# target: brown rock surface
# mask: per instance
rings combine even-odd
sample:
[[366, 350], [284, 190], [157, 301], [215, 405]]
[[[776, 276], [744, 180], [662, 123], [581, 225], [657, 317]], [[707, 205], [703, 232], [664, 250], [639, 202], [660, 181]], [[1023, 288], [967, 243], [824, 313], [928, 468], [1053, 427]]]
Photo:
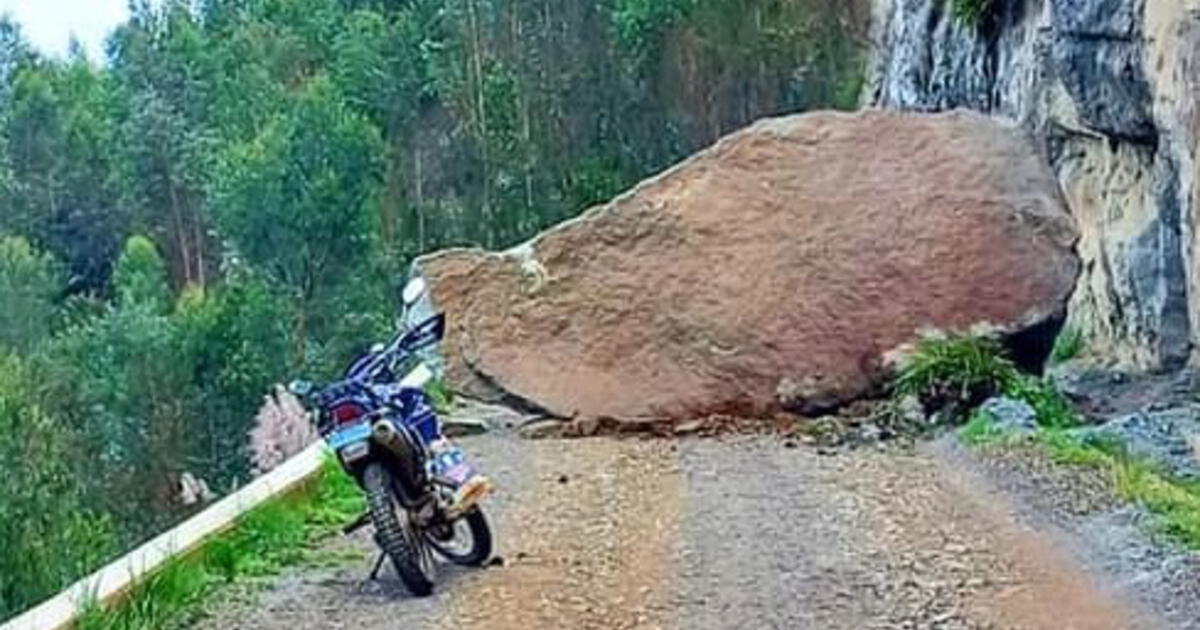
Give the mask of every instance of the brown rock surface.
[[434, 254], [416, 263], [450, 322], [445, 345], [448, 376], [456, 387], [486, 398], [519, 398], [562, 416], [630, 418], [681, 418], [716, 412], [757, 413], [778, 407], [781, 388], [828, 402], [859, 397], [879, 382], [883, 354], [912, 339], [921, 328], [964, 329], [984, 322], [1014, 332], [1062, 313], [1079, 269], [1072, 247], [1077, 236], [1051, 172], [1030, 142], [1015, 128], [966, 111], [932, 116], [872, 111], [856, 114], [819, 113], [761, 121], [622, 196], [503, 254], [460, 249]]

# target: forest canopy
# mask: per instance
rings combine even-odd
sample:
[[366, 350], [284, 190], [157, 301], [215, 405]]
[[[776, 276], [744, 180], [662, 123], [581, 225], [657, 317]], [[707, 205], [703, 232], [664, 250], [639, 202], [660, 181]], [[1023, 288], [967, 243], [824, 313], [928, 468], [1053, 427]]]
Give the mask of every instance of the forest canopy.
[[31, 47], [12, 18], [0, 18], [0, 471], [0, 622], [189, 513], [178, 497], [179, 477], [188, 472], [223, 494], [248, 480], [247, 436], [255, 411], [272, 385], [294, 375], [330, 376], [361, 346], [388, 333], [395, 306], [395, 289], [413, 256], [447, 246], [507, 247], [616, 193], [759, 117], [816, 108], [853, 108], [861, 88], [865, 11], [858, 3], [820, 0], [135, 0], [130, 18], [110, 36], [104, 59], [89, 59], [78, 45], [66, 58], [48, 57]]

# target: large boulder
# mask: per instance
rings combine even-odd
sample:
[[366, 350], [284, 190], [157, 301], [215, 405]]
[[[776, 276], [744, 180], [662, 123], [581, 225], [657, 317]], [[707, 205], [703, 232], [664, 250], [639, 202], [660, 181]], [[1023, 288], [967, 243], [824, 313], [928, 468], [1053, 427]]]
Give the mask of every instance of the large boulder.
[[883, 376], [883, 356], [928, 328], [963, 330], [983, 323], [1008, 332], [1025, 331], [1062, 315], [1079, 268], [1072, 246], [1077, 236], [1052, 174], [1032, 143], [1013, 126], [967, 112], [930, 115], [870, 111], [856, 114], [820, 113], [760, 121], [616, 199], [504, 253], [451, 249], [416, 262], [450, 323], [444, 348], [451, 385], [475, 396], [525, 405], [567, 418], [676, 419], [711, 413], [759, 414], [773, 411], [785, 401], [800, 408], [832, 406], [873, 390]]

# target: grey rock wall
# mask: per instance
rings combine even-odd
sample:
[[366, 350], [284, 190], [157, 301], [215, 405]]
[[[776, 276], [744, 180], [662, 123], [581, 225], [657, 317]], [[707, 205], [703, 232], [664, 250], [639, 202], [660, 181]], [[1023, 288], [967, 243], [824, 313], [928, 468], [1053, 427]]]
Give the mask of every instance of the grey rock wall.
[[1020, 122], [1036, 137], [1054, 167], [1081, 234], [1078, 246], [1084, 268], [1072, 301], [1071, 324], [1085, 332], [1094, 358], [1147, 370], [1178, 367], [1192, 359], [1200, 331], [1200, 293], [1195, 266], [1196, 150], [1197, 51], [1200, 46], [1200, 0], [995, 0], [993, 16], [980, 25], [963, 24], [949, 13], [947, 0], [875, 0], [873, 35], [877, 45], [867, 96], [871, 105], [908, 110], [935, 111], [966, 107]]

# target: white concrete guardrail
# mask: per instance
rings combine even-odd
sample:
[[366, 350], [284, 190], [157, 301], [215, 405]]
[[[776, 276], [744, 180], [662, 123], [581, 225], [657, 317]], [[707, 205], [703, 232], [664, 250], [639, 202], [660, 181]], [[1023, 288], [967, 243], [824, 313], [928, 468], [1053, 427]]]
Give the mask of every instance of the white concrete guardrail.
[[319, 473], [326, 450], [323, 442], [317, 442], [275, 469], [172, 529], [144, 544], [130, 553], [77, 582], [61, 593], [0, 626], [0, 630], [62, 630], [73, 625], [83, 606], [90, 600], [107, 605], [115, 602], [143, 579], [151, 575], [173, 558], [195, 551], [211, 538], [235, 525], [238, 518], [269, 500], [286, 494]]

